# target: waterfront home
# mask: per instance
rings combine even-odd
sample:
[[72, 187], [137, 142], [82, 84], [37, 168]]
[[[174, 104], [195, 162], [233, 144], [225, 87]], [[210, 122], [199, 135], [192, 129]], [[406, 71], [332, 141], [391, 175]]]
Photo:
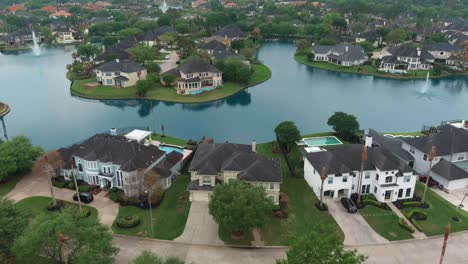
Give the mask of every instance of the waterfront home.
[[[33, 43], [33, 31], [29, 28], [22, 28], [10, 34], [9, 39], [9, 44], [12, 45], [22, 45], [20, 46], [27, 45], [32, 45]], [[36, 36], [38, 43], [42, 43], [42, 36], [39, 31], [38, 33], [37, 31]]]
[[440, 42], [442, 43], [437, 43], [429, 44], [424, 46], [423, 49], [424, 50], [428, 51], [434, 58], [434, 62], [437, 63], [442, 63], [448, 65], [453, 65], [457, 64], [461, 60], [457, 58], [456, 59], [456, 54], [462, 52], [463, 50], [461, 46], [457, 45], [453, 45], [448, 42]]
[[[173, 74], [176, 78], [174, 82], [170, 85], [174, 85], [176, 89], [179, 94], [190, 94], [195, 92], [202, 91], [214, 88], [223, 85], [222, 76], [222, 72], [218, 69], [212, 65], [205, 61], [200, 59], [194, 59], [180, 65], [176, 68], [174, 68], [162, 74], [162, 75], [169, 74]], [[163, 78], [161, 78], [162, 85], [165, 85]]]
[[401, 139], [397, 137], [388, 135], [383, 135], [373, 129], [369, 129], [365, 136], [372, 138], [372, 145], [381, 147], [389, 151], [401, 160], [411, 168], [414, 166], [414, 158], [409, 152], [402, 148], [403, 143]]
[[[396, 201], [402, 199], [408, 199], [413, 197], [417, 177], [409, 166], [386, 149], [381, 147], [373, 146], [372, 137], [367, 137], [365, 145], [357, 144], [349, 144], [317, 149], [305, 154], [304, 163], [304, 178], [318, 198], [322, 192], [325, 197], [332, 198], [336, 200], [342, 197], [350, 197], [352, 193], [373, 194], [379, 202]], [[359, 182], [361, 166], [361, 154], [363, 147], [366, 147], [368, 159], [364, 162], [361, 186], [359, 191]], [[322, 182], [321, 175], [323, 168], [325, 168], [325, 178], [322, 191], [321, 186]]]
[[354, 45], [345, 45], [339, 44], [341, 45], [328, 46], [330, 45], [316, 45], [312, 46], [312, 51], [314, 54], [314, 60], [332, 63], [337, 65], [346, 66], [360, 65], [368, 60], [368, 56], [362, 47]]
[[146, 145], [122, 136], [109, 135], [105, 134], [96, 134], [82, 143], [58, 150], [65, 164], [60, 171], [61, 176], [68, 180], [72, 180], [71, 176], [75, 174], [78, 180], [82, 180], [91, 185], [96, 185], [103, 189], [117, 188], [123, 190], [125, 194], [130, 197], [137, 197], [144, 192], [143, 180], [145, 171], [152, 170], [159, 174], [161, 187], [165, 189], [169, 188], [182, 166], [183, 158], [182, 154], [174, 151], [167, 153], [161, 150], [157, 146], [151, 145]]
[[77, 41], [75, 38], [74, 34], [75, 32], [72, 28], [68, 26], [69, 27], [62, 27], [58, 28], [54, 31], [51, 32], [52, 36], [54, 36], [56, 42], [61, 44], [72, 43]]
[[217, 40], [221, 42], [227, 46], [230, 46], [230, 43], [235, 40], [243, 40], [247, 38], [247, 34], [241, 30], [238, 26], [234, 24], [231, 24], [224, 27], [218, 31], [213, 34], [212, 36], [205, 39], [205, 43], [207, 43], [213, 40]]
[[131, 60], [121, 60], [117, 59], [102, 64], [96, 67], [94, 70], [96, 77], [97, 82], [103, 85], [110, 86], [115, 86], [123, 88], [136, 85], [138, 80], [145, 80], [147, 75], [147, 70], [139, 64]]
[[212, 54], [216, 51], [226, 51], [228, 48], [224, 43], [220, 42], [217, 40], [214, 39], [202, 45], [201, 50], [205, 50], [208, 54]]
[[168, 33], [175, 33], [174, 29], [168, 26], [162, 26], [156, 29], [150, 30], [146, 32], [140, 36], [138, 36], [138, 42], [147, 46], [151, 47], [158, 44], [162, 47], [167, 47], [169, 43], [166, 43], [160, 40], [160, 36], [161, 36]]
[[391, 47], [382, 51], [383, 56], [382, 61], [380, 66], [380, 70], [393, 73], [401, 73], [406, 72], [410, 70], [428, 70], [432, 68], [431, 62], [435, 59], [428, 51], [419, 49], [411, 43], [408, 43], [393, 47]]
[[274, 204], [279, 204], [280, 185], [282, 181], [280, 162], [276, 159], [263, 156], [256, 153], [256, 144], [254, 140], [251, 145], [245, 144], [223, 143], [203, 143], [198, 146], [189, 169], [191, 178], [191, 182], [188, 188], [190, 195], [190, 201], [209, 201], [211, 193], [217, 184], [221, 184], [230, 180], [241, 180], [257, 186], [265, 188], [267, 197], [272, 200]]
[[[403, 139], [402, 148], [410, 153], [414, 158], [414, 170], [420, 174], [425, 175], [429, 174], [446, 189], [450, 190], [468, 187], [468, 177], [461, 177], [461, 175], [465, 175], [453, 166], [456, 166], [467, 172], [468, 168], [468, 127], [464, 121], [458, 123], [446, 124], [439, 127], [437, 132], [423, 137], [411, 138]], [[430, 166], [429, 155], [433, 146], [435, 149], [435, 156], [432, 163], [433, 167], [429, 173]], [[437, 164], [443, 160], [443, 164]], [[453, 163], [451, 166], [447, 162]]]

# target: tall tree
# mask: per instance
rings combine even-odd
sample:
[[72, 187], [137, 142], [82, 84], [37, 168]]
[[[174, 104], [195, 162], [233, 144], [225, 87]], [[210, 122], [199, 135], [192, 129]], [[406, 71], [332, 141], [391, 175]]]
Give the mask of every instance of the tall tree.
[[306, 234], [296, 238], [292, 243], [287, 252], [287, 260], [277, 260], [276, 264], [362, 264], [366, 259], [366, 257], [357, 253], [356, 250], [350, 251], [345, 250], [341, 241], [341, 239], [337, 234], [337, 230], [328, 224], [312, 229]]
[[0, 144], [0, 182], [9, 180], [14, 174], [27, 171], [31, 169], [37, 157], [42, 153], [42, 149], [38, 147], [32, 145], [30, 140], [23, 136], [18, 136]]
[[19, 260], [30, 259], [36, 256], [46, 256], [56, 261], [71, 263], [93, 263], [112, 264], [119, 249], [112, 246], [112, 235], [108, 227], [100, 223], [97, 218], [89, 217], [83, 217], [76, 208], [69, 208], [57, 213], [42, 214], [36, 217], [31, 224], [16, 241], [13, 248], [15, 254]]
[[11, 250], [13, 246], [15, 240], [22, 234], [24, 230], [27, 226], [29, 222], [28, 215], [24, 212], [18, 209], [11, 201], [4, 198], [0, 198], [0, 260], [7, 260], [13, 257], [13, 253]]
[[77, 48], [77, 55], [83, 60], [89, 61], [90, 60], [94, 57], [100, 53], [100, 49], [96, 46], [91, 44], [80, 44]]
[[255, 228], [262, 227], [267, 221], [273, 207], [272, 201], [266, 197], [266, 193], [264, 188], [240, 181], [236, 180], [231, 180], [226, 183], [215, 187], [209, 203], [209, 211], [213, 218], [221, 227], [226, 229], [235, 234], [242, 234], [245, 232], [249, 232]]
[[33, 172], [36, 176], [45, 175], [48, 179], [49, 186], [54, 206], [58, 205], [55, 198], [54, 189], [52, 183], [52, 177], [58, 176], [60, 169], [64, 166], [65, 162], [63, 161], [62, 157], [58, 151], [54, 150], [55, 151], [50, 151], [46, 153], [39, 159], [35, 163], [33, 168]]
[[336, 133], [341, 137], [346, 140], [351, 140], [357, 133], [359, 129], [359, 124], [356, 117], [353, 115], [342, 112], [336, 112], [328, 119], [327, 124], [330, 126], [332, 126]]
[[291, 121], [285, 121], [277, 125], [277, 126], [274, 131], [277, 137], [278, 141], [286, 146], [287, 150], [289, 153], [291, 149], [291, 145], [301, 139], [301, 135], [299, 130], [295, 124]]

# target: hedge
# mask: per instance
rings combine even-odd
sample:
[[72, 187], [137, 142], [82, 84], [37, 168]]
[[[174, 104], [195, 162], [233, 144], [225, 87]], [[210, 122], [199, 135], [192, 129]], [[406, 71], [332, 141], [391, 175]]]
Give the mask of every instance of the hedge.
[[426, 220], [428, 216], [428, 215], [425, 211], [418, 209], [412, 209], [414, 210], [410, 210], [406, 215], [407, 218], [411, 220], [414, 218], [415, 214], [418, 214], [423, 217], [416, 220]]
[[362, 200], [372, 200], [377, 201], [377, 200], [374, 194], [368, 193], [370, 194], [365, 194], [361, 196]]
[[379, 202], [375, 200], [367, 199], [363, 199], [362, 202], [365, 205], [370, 205], [380, 208], [382, 207], [380, 202]]
[[52, 178], [52, 185], [55, 187], [60, 188], [64, 188], [67, 184], [67, 182], [63, 182], [58, 180], [54, 178]]
[[86, 192], [86, 193], [91, 191], [92, 187], [93, 186], [85, 185], [81, 185], [83, 186], [79, 186], [79, 190], [80, 194], [82, 192]]
[[416, 219], [413, 218], [410, 220], [411, 222], [418, 231], [422, 232], [423, 230], [422, 228], [416, 220]]
[[125, 216], [127, 217], [123, 217], [117, 218], [116, 222], [118, 227], [123, 228], [133, 228], [137, 226], [141, 223], [141, 219], [137, 216]]
[[414, 233], [415, 231], [413, 227], [409, 226], [406, 222], [404, 218], [400, 218], [398, 222], [398, 225], [402, 228], [410, 232], [410, 233]]
[[90, 209], [86, 207], [82, 207], [81, 216], [85, 218], [90, 216], [91, 214], [91, 213]]
[[421, 204], [423, 204], [419, 201], [409, 201], [405, 202], [402, 202], [402, 205], [405, 207], [421, 207]]

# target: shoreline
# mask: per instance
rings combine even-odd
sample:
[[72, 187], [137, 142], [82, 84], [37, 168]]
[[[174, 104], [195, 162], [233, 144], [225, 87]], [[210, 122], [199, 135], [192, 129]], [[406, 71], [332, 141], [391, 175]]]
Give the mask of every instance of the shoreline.
[[[12, 47], [0, 48], [0, 52], [9, 52], [22, 51], [31, 50], [31, 47], [29, 46], [21, 46], [19, 47]], [[79, 42], [67, 43], [57, 43], [43, 44], [40, 46], [45, 47], [55, 47], [74, 46], [83, 43], [82, 41], [77, 41]]]
[[[311, 67], [317, 68], [318, 69], [336, 72], [346, 73], [367, 76], [372, 76], [385, 79], [404, 80], [424, 80], [427, 78], [424, 76], [406, 76], [390, 74], [385, 74], [365, 72], [359, 72], [349, 71], [346, 69], [341, 70], [337, 68], [333, 69], [321, 66], [317, 64], [313, 64], [313, 62], [307, 62], [300, 59], [302, 55], [298, 55], [294, 54], [294, 59], [297, 63]], [[468, 76], [468, 72], [457, 74], [450, 74], [438, 76], [429, 75], [429, 79], [440, 79], [454, 77]], [[336, 65], [328, 63], [329, 65], [336, 66]]]
[[[229, 93], [219, 95], [212, 98], [203, 99], [198, 97], [199, 96], [207, 97], [223, 89], [223, 87], [208, 92], [202, 93], [199, 95], [178, 95], [179, 98], [172, 99], [166, 98], [168, 96], [147, 95], [144, 97], [140, 97], [135, 94], [133, 95], [125, 95], [121, 96], [117, 95], [113, 96], [96, 96], [84, 94], [77, 90], [76, 86], [74, 87], [75, 81], [81, 81], [79, 80], [73, 80], [69, 78], [69, 74], [67, 71], [67, 79], [71, 80], [70, 89], [73, 96], [75, 96], [86, 99], [99, 100], [132, 100], [136, 99], [147, 100], [154, 100], [173, 103], [193, 104], [208, 103], [218, 101], [226, 98], [236, 94], [242, 91], [251, 87], [256, 86], [269, 80], [272, 76], [272, 72], [270, 68], [263, 64], [253, 64], [257, 67], [266, 70], [267, 76], [263, 77], [260, 80], [244, 85], [229, 83], [225, 84], [236, 85], [240, 87], [235, 87], [232, 92], [227, 92]], [[172, 87], [158, 87], [152, 91], [159, 89], [175, 89]], [[134, 86], [132, 87], [122, 88], [124, 89], [134, 89]], [[150, 90], [147, 94], [151, 94]]]

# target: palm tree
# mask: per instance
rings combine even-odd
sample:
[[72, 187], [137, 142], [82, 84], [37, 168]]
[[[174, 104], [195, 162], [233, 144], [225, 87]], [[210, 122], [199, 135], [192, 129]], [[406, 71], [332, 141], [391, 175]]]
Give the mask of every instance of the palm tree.
[[426, 180], [425, 187], [423, 194], [422, 201], [422, 205], [426, 204], [425, 203], [425, 198], [428, 186], [428, 184], [430, 176], [430, 172], [432, 169], [432, 163], [436, 154], [435, 153], [435, 148], [436, 147], [432, 146], [430, 151], [428, 159], [429, 161], [429, 168], [428, 172], [426, 176]]
[[55, 198], [54, 189], [52, 183], [52, 177], [54, 177], [59, 169], [63, 166], [64, 162], [59, 152], [55, 150], [56, 151], [51, 151], [43, 155], [43, 157], [37, 161], [34, 165], [33, 172], [39, 175], [45, 173], [48, 179], [50, 190], [51, 195], [53, 202], [53, 207], [58, 206]]
[[360, 204], [361, 202], [361, 194], [362, 182], [362, 178], [364, 166], [364, 162], [367, 161], [368, 157], [367, 152], [367, 147], [365, 146], [363, 146], [361, 153], [361, 167], [358, 182], [358, 196], [357, 203]]
[[325, 179], [327, 178], [326, 169], [327, 168], [323, 167], [320, 175], [321, 181], [320, 199], [320, 207], [323, 208], [323, 188]]

